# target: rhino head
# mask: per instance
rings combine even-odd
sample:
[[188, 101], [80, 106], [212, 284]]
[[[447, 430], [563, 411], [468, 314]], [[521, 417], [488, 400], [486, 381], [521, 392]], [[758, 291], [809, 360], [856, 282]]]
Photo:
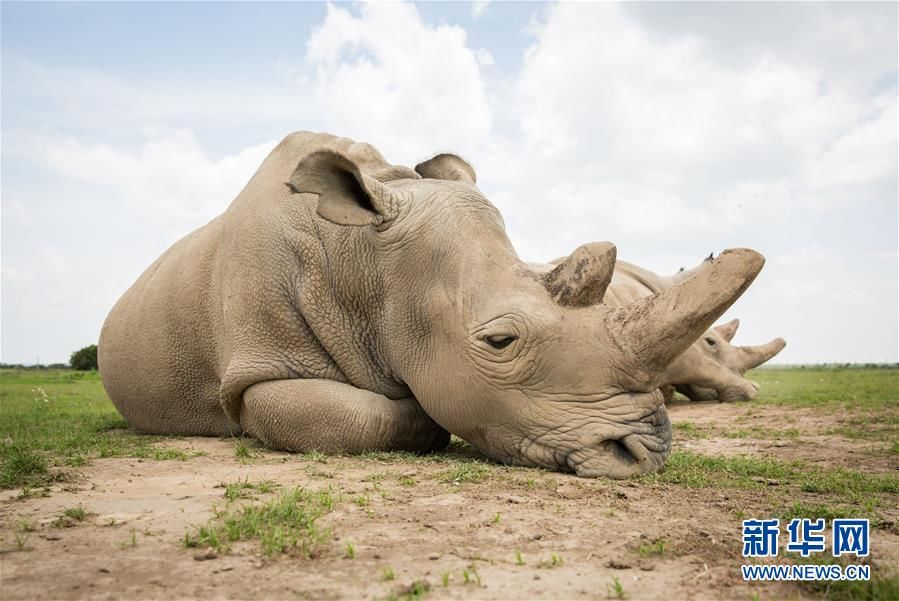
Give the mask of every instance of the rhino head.
[[415, 168], [420, 177], [379, 181], [365, 174], [348, 157], [324, 150], [305, 158], [291, 183], [297, 190], [319, 194], [318, 214], [335, 223], [373, 226], [368, 234], [378, 271], [369, 277], [386, 282], [378, 314], [382, 316], [374, 346], [385, 357], [394, 377], [403, 382], [435, 423], [469, 442], [488, 456], [505, 463], [576, 472], [578, 476], [622, 478], [660, 468], [670, 453], [671, 427], [658, 386], [665, 368], [698, 338], [747, 288], [764, 264], [761, 255], [749, 249], [727, 250], [679, 285], [621, 308], [600, 304], [612, 276], [617, 251], [611, 243], [584, 244], [547, 274], [536, 273], [515, 254], [499, 213], [475, 185], [474, 170], [458, 156], [441, 155]]
[[709, 329], [696, 342], [677, 362], [684, 364], [679, 371], [691, 375], [682, 379], [683, 383], [677, 387], [679, 391], [695, 401], [707, 400], [732, 401], [751, 400], [755, 397], [759, 387], [756, 383], [742, 377], [745, 372], [759, 366], [777, 355], [787, 344], [783, 338], [776, 338], [765, 344], [757, 346], [736, 346], [731, 344], [740, 324], [739, 319], [734, 319], [726, 323]]

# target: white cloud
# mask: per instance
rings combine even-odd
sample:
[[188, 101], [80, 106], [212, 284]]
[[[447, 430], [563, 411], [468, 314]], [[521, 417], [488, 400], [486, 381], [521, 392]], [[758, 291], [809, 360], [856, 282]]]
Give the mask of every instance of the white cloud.
[[489, 6], [489, 0], [472, 0], [471, 13], [472, 18], [476, 20], [479, 19], [486, 14]]
[[467, 34], [461, 27], [446, 25], [431, 26], [423, 22], [416, 8], [411, 4], [373, 3], [361, 5], [359, 17], [347, 10], [330, 4], [324, 23], [313, 31], [307, 45], [306, 62], [314, 72], [314, 92], [328, 129], [334, 133], [373, 142], [391, 161], [413, 163], [437, 150], [465, 147], [490, 135], [492, 116], [479, 66], [486, 58], [467, 46]]
[[[844, 203], [851, 196], [842, 186], [866, 187], [892, 175], [895, 169], [895, 97], [889, 102], [878, 102], [878, 117], [865, 119], [872, 106], [864, 91], [834, 83], [822, 91], [823, 65], [802, 67], [783, 61], [773, 49], [762, 54], [744, 70], [719, 63], [704, 40], [695, 36], [655, 38], [617, 4], [555, 4], [544, 21], [531, 24], [535, 40], [528, 50], [517, 86], [518, 110], [523, 131], [523, 147], [550, 177], [571, 177], [583, 181], [642, 183], [651, 188], [646, 197], [654, 213], [676, 219], [681, 207], [662, 201], [672, 196], [688, 198], [692, 207], [714, 213], [723, 222], [770, 220], [772, 215], [760, 210], [734, 219], [733, 208], [745, 191], [775, 190], [774, 204], [789, 198], [789, 204], [814, 208], [823, 206], [820, 189], [828, 187], [829, 205]], [[776, 211], [774, 217], [786, 217], [790, 212]], [[739, 198], [720, 202], [723, 195]]]
[[190, 130], [180, 130], [156, 135], [134, 153], [104, 144], [84, 144], [73, 138], [42, 138], [37, 144], [36, 155], [48, 168], [65, 177], [95, 187], [112, 202], [122, 201], [128, 204], [140, 220], [162, 224], [175, 235], [181, 235], [221, 213], [242, 188], [274, 145], [276, 141], [269, 141], [246, 148], [235, 154], [216, 160], [210, 158]]

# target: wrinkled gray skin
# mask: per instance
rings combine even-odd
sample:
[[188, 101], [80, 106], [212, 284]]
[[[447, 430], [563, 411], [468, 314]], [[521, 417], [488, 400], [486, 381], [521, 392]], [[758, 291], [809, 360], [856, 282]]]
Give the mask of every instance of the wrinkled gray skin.
[[500, 462], [576, 472], [580, 476], [626, 477], [660, 468], [670, 451], [671, 428], [658, 387], [664, 370], [739, 297], [763, 266], [762, 255], [746, 249], [727, 251], [678, 286], [619, 308], [600, 304], [614, 267], [615, 249], [611, 244], [586, 244], [548, 274], [537, 274], [519, 260], [505, 233], [502, 218], [476, 187], [474, 170], [457, 156], [440, 155], [412, 169], [390, 165], [373, 147], [329, 135], [300, 132], [287, 136], [272, 152], [225, 213], [176, 243], [147, 269], [111, 310], [100, 335], [99, 358], [104, 387], [120, 412], [135, 428], [154, 433], [209, 435], [248, 433], [272, 448], [296, 451], [430, 450], [446, 446], [451, 431]]
[[[700, 338], [666, 368], [660, 385], [667, 402], [676, 390], [693, 400], [743, 401], [755, 399], [759, 388], [757, 383], [742, 377], [745, 372], [767, 361], [783, 349], [786, 344], [782, 338], [777, 338], [764, 345], [739, 347], [730, 344], [739, 325], [739, 319], [706, 330]], [[623, 307], [638, 299], [658, 293], [676, 286], [697, 272], [702, 266], [689, 270], [683, 270], [672, 276], [662, 276], [630, 263], [618, 260], [616, 264], [612, 279], [603, 299], [604, 303]], [[540, 272], [547, 272], [564, 259], [559, 259], [549, 264], [531, 264], [534, 269]]]

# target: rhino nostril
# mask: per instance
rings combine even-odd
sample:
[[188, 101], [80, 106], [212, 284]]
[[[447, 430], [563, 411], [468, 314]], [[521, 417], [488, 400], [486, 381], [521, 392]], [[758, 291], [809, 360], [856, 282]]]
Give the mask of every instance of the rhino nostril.
[[647, 457], [646, 449], [631, 439], [631, 437], [625, 437], [621, 439], [606, 439], [600, 443], [600, 448], [611, 456], [617, 462], [629, 465], [646, 461]]

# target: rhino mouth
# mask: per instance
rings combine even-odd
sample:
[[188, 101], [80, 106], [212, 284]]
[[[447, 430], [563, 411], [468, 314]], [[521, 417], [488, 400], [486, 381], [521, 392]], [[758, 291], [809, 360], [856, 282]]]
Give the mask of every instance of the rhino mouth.
[[597, 446], [581, 449], [569, 454], [566, 459], [567, 467], [581, 477], [608, 477], [616, 479], [622, 479], [641, 474], [656, 471], [662, 467], [670, 454], [672, 430], [671, 425], [666, 409], [662, 405], [641, 421], [652, 425], [652, 433], [633, 433], [618, 438], [602, 440]]

